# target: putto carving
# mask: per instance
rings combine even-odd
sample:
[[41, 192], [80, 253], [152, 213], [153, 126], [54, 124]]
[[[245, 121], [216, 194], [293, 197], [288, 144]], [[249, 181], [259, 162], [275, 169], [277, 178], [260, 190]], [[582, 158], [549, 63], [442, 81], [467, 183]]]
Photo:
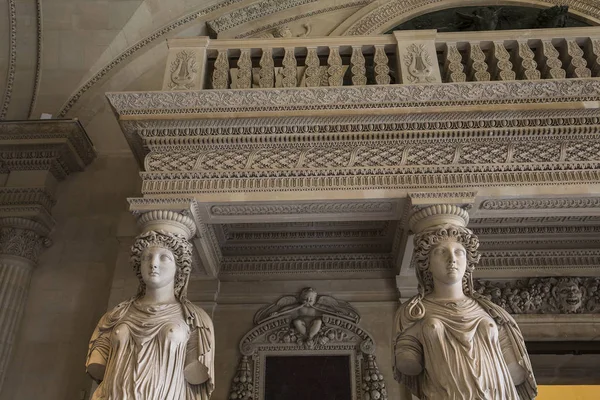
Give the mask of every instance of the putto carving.
[[316, 344], [324, 344], [331, 340], [343, 341], [345, 333], [337, 329], [327, 329], [322, 331], [323, 324], [322, 315], [327, 314], [334, 315], [358, 323], [360, 319], [358, 312], [348, 303], [325, 295], [318, 296], [316, 291], [312, 288], [304, 288], [298, 296], [285, 296], [281, 298], [273, 305], [268, 306], [258, 311], [254, 318], [254, 323], [257, 325], [272, 319], [289, 314], [292, 319], [292, 326], [278, 331], [270, 340], [287, 343], [298, 342], [309, 348], [314, 348]]
[[196, 60], [196, 55], [193, 51], [183, 50], [178, 52], [175, 59], [171, 64], [170, 68], [171, 74], [171, 82], [169, 82], [169, 87], [173, 90], [188, 90], [193, 88], [193, 84], [198, 72], [198, 64]]
[[404, 60], [409, 73], [408, 78], [413, 83], [433, 82], [436, 79], [432, 76], [433, 70], [433, 66], [430, 54], [428, 52], [424, 44], [412, 44], [407, 49], [407, 53]]
[[375, 342], [369, 334], [357, 325], [360, 319], [358, 312], [347, 302], [325, 295], [320, 295], [312, 288], [305, 288], [297, 295], [282, 296], [276, 303], [264, 307], [255, 314], [254, 321], [255, 327], [244, 336], [240, 343], [241, 356], [237, 371], [232, 381], [229, 399], [261, 399], [264, 394], [264, 368], [262, 364], [269, 355], [285, 356], [312, 355], [327, 355], [332, 354], [349, 356], [355, 385], [354, 393], [362, 393], [361, 399], [384, 400], [388, 398], [383, 375], [379, 371], [375, 355]]
[[600, 285], [600, 278], [590, 277], [567, 277], [553, 278], [534, 278], [509, 282], [499, 282], [480, 280], [475, 283], [476, 291], [512, 314], [547, 314], [600, 313], [600, 293], [598, 289]]

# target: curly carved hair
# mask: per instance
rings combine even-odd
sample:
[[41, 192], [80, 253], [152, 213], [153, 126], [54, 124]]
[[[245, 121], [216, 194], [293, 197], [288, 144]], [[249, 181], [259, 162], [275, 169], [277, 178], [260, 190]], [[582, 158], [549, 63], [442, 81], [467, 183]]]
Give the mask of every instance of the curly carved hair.
[[471, 296], [474, 294], [474, 289], [472, 276], [475, 266], [479, 261], [480, 255], [477, 250], [479, 246], [479, 241], [476, 235], [470, 230], [466, 228], [454, 225], [440, 225], [425, 230], [415, 235], [414, 240], [414, 258], [416, 265], [416, 273], [419, 284], [417, 296], [411, 300], [405, 311], [407, 320], [415, 322], [424, 316], [425, 309], [421, 301], [425, 295], [433, 291], [433, 277], [429, 269], [429, 260], [431, 252], [437, 245], [445, 241], [454, 241], [462, 244], [466, 252], [467, 264], [465, 274], [463, 278], [463, 290], [466, 295]]
[[414, 236], [414, 240], [415, 248], [414, 255], [417, 277], [423, 294], [430, 293], [433, 289], [433, 278], [429, 268], [429, 259], [432, 249], [436, 247], [439, 243], [446, 241], [454, 241], [463, 245], [466, 251], [467, 263], [466, 271], [463, 280], [463, 285], [466, 294], [472, 293], [473, 287], [472, 276], [475, 266], [479, 261], [480, 255], [477, 250], [479, 246], [479, 239], [468, 229], [463, 227], [452, 225], [435, 226]]
[[135, 272], [140, 282], [136, 298], [142, 297], [145, 294], [146, 286], [142, 278], [141, 269], [141, 259], [143, 251], [150, 247], [160, 247], [169, 250], [173, 254], [177, 269], [175, 276], [174, 291], [176, 297], [180, 302], [187, 298], [187, 287], [191, 271], [192, 259], [192, 244], [182, 235], [170, 233], [163, 231], [148, 231], [138, 236], [134, 244], [131, 249], [131, 254], [130, 261]]

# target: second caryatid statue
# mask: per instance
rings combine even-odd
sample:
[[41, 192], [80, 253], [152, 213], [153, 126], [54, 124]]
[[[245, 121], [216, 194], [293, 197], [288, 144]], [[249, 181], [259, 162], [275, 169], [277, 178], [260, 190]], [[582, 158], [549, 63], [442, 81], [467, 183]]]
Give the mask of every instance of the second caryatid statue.
[[139, 236], [132, 248], [131, 262], [139, 280], [139, 291], [133, 298], [121, 303], [104, 315], [98, 324], [90, 341], [86, 365], [88, 373], [100, 383], [91, 400], [209, 400], [214, 387], [214, 331], [212, 321], [206, 313], [187, 299], [187, 288], [191, 270], [192, 256], [192, 244], [182, 235], [158, 231], [149, 231]]
[[468, 215], [464, 209], [453, 205], [436, 205], [420, 210], [413, 214], [409, 223], [414, 233], [414, 261], [418, 283], [418, 294], [401, 305], [396, 314], [393, 339], [394, 372], [397, 380], [406, 385], [414, 395], [422, 400], [530, 400], [537, 396], [537, 388], [522, 334], [513, 318], [503, 309], [473, 290], [472, 274], [480, 256], [478, 252], [479, 240], [467, 227]]

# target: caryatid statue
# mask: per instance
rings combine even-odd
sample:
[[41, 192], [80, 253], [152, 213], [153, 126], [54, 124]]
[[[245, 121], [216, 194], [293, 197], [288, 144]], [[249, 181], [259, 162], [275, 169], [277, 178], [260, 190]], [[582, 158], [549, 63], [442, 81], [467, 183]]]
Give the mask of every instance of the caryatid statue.
[[394, 373], [397, 380], [405, 384], [413, 394], [423, 400], [530, 400], [537, 396], [537, 388], [522, 334], [513, 318], [503, 309], [477, 293], [473, 288], [472, 273], [480, 257], [478, 252], [479, 240], [467, 227], [468, 215], [462, 208], [451, 205], [429, 206], [413, 214], [409, 223], [414, 233], [414, 259], [418, 284], [418, 294], [400, 306], [396, 314], [393, 338]]
[[104, 315], [98, 324], [90, 341], [86, 365], [88, 373], [100, 383], [91, 400], [208, 400], [214, 388], [214, 351], [215, 341], [213, 324], [206, 312], [187, 299], [187, 288], [191, 270], [192, 246], [184, 235], [159, 231], [149, 231], [139, 236], [132, 248], [131, 262], [139, 280], [138, 293], [130, 299], [121, 303]]

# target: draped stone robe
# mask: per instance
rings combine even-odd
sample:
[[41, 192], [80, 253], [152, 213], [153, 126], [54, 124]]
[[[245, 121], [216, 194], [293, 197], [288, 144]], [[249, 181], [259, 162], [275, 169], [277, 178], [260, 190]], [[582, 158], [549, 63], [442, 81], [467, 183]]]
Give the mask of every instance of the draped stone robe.
[[[394, 356], [406, 352], [412, 352], [416, 359], [421, 359], [424, 367], [423, 372], [416, 376], [404, 376], [393, 366], [396, 374], [420, 400], [523, 400], [535, 399], [536, 386], [521, 334], [513, 320], [505, 311], [483, 299], [468, 298], [458, 303], [433, 301], [425, 298], [422, 302], [425, 309], [425, 315], [418, 322], [415, 336], [401, 335], [404, 330], [414, 324], [407, 321], [403, 313], [407, 304], [399, 309], [396, 321], [397, 334], [394, 341]], [[507, 352], [512, 352], [518, 364], [526, 370], [528, 374], [526, 382], [518, 386], [513, 383], [504, 355]]]
[[[182, 303], [158, 305], [142, 305], [133, 299], [119, 305], [102, 317], [92, 337], [88, 354], [87, 367], [91, 353], [97, 350], [107, 364], [104, 379], [93, 395], [92, 400], [208, 400], [214, 387], [214, 331], [212, 322], [204, 311], [186, 300]], [[198, 361], [207, 367], [209, 372], [209, 380], [202, 384], [196, 385], [188, 384], [184, 377], [184, 368], [188, 358], [198, 356]]]

